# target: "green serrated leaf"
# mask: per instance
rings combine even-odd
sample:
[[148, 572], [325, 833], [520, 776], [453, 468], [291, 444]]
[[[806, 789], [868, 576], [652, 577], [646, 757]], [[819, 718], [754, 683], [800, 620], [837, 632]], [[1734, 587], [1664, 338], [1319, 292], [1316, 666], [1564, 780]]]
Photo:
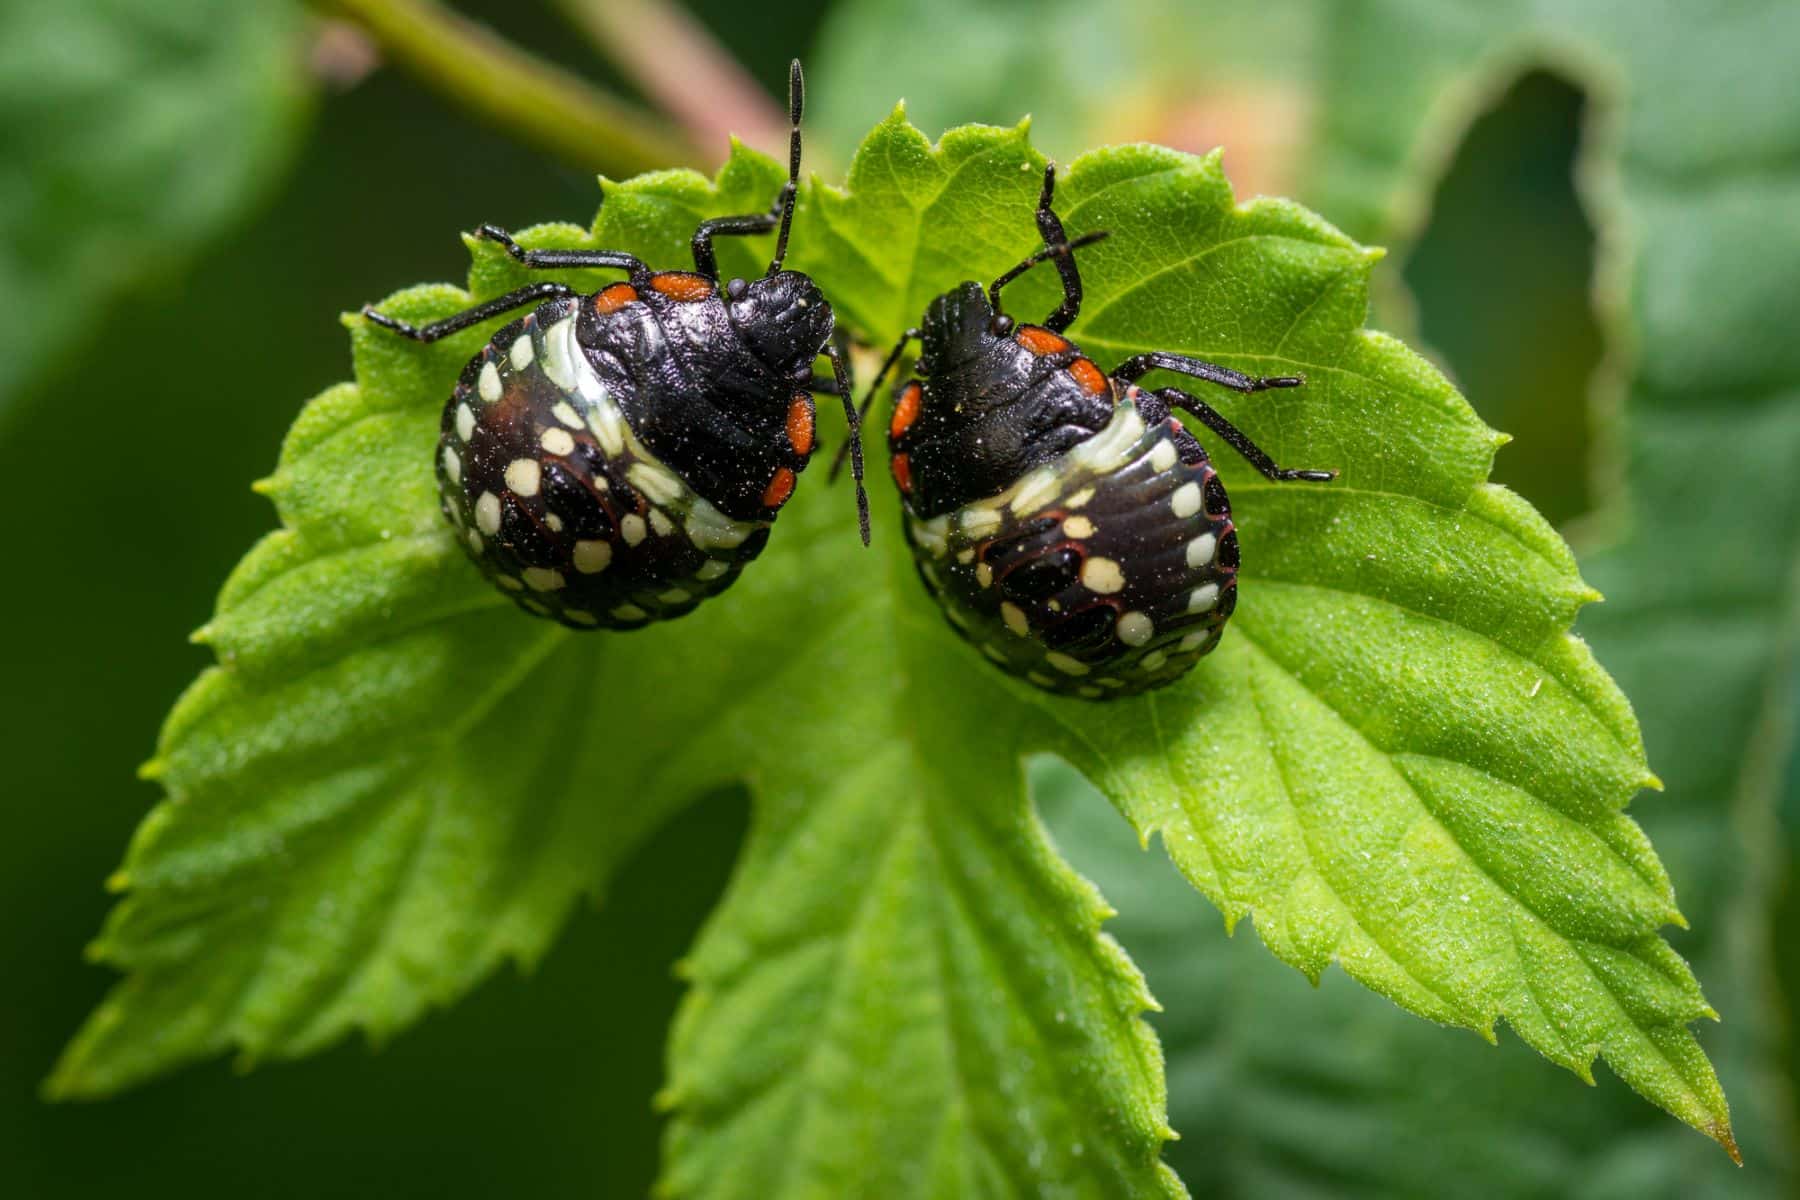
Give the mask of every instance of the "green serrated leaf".
[[[1018, 761], [1039, 748], [1068, 754], [1234, 919], [1251, 911], [1277, 954], [1315, 974], [1331, 961], [1418, 1012], [1483, 1029], [1504, 1016], [1540, 1051], [1580, 1072], [1599, 1051], [1634, 1085], [1696, 1125], [1724, 1130], [1723, 1098], [1684, 1026], [1707, 1009], [1692, 978], [1654, 932], [1676, 916], [1666, 877], [1621, 806], [1648, 778], [1630, 709], [1566, 627], [1588, 593], [1557, 537], [1518, 499], [1482, 483], [1497, 440], [1428, 364], [1361, 325], [1372, 253], [1286, 201], [1236, 207], [1216, 160], [1125, 146], [1079, 159], [1059, 195], [1071, 228], [1113, 231], [1084, 261], [1090, 304], [1074, 334], [1105, 362], [1149, 347], [1182, 350], [1253, 370], [1305, 372], [1307, 388], [1218, 403], [1281, 459], [1343, 469], [1341, 485], [1307, 491], [1263, 485], [1237, 460], [1221, 462], [1244, 534], [1243, 601], [1222, 649], [1177, 687], [1128, 704], [1061, 703], [996, 673], [948, 632], [918, 587], [884, 501], [877, 553], [856, 546], [846, 488], [806, 480], [766, 553], [731, 593], [681, 621], [628, 636], [576, 637], [507, 611], [462, 562], [430, 503], [431, 432], [449, 382], [481, 332], [423, 349], [353, 321], [358, 383], [322, 395], [301, 419], [269, 487], [288, 525], [242, 565], [206, 635], [222, 659], [171, 718], [159, 767], [171, 790], [126, 862], [130, 894], [101, 942], [103, 956], [135, 972], [77, 1041], [55, 1081], [64, 1092], [100, 1091], [229, 1044], [296, 1054], [358, 1024], [386, 1031], [548, 936], [561, 909], [672, 807], [719, 780], [747, 779], [757, 791], [756, 828], [738, 876], [689, 964], [694, 986], [671, 1049], [670, 1194], [923, 1194], [1179, 1192], [1158, 1156], [1165, 1133], [1160, 1059], [1138, 1016], [1149, 1000], [1135, 971], [1097, 928], [1104, 906], [1051, 849], [1022, 795]], [[963, 128], [933, 147], [897, 113], [869, 135], [844, 190], [808, 189], [790, 264], [812, 272], [858, 332], [883, 342], [950, 283], [994, 275], [1031, 250], [1039, 158], [1020, 129]], [[670, 264], [699, 216], [760, 208], [779, 178], [773, 163], [740, 151], [713, 189], [684, 171], [610, 187], [597, 229], [540, 228], [526, 244], [615, 245]], [[468, 297], [442, 286], [401, 293], [387, 307], [413, 320], [454, 312]], [[472, 276], [478, 297], [517, 285], [516, 267], [483, 252]], [[1021, 312], [1048, 304], [1049, 280], [1031, 279], [1016, 294]], [[451, 858], [417, 815], [449, 811]], [[725, 270], [749, 270], [762, 246], [733, 245]], [[168, 1013], [187, 1014], [183, 1037], [152, 1036]], [[432, 787], [408, 791], [400, 771], [432, 771]]]

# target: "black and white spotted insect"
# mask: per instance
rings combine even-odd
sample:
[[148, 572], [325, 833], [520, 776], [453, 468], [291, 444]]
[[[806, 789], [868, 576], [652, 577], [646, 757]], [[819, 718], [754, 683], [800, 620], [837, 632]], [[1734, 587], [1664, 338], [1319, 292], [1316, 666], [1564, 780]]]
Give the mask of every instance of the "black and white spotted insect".
[[[1107, 236], [1099, 231], [1070, 240], [1052, 208], [1056, 167], [1047, 164], [1036, 218], [1045, 246], [987, 287], [968, 281], [930, 303], [921, 326], [904, 334], [873, 381], [864, 411], [913, 338], [922, 343], [914, 378], [897, 387], [889, 435], [892, 472], [903, 498], [905, 531], [918, 571], [952, 626], [998, 666], [1046, 690], [1096, 700], [1127, 696], [1172, 683], [1214, 647], [1234, 607], [1239, 551], [1226, 492], [1200, 443], [1172, 412], [1188, 411], [1271, 480], [1327, 481], [1336, 471], [1284, 469], [1204, 401], [1177, 388], [1141, 389], [1135, 381], [1155, 369], [1167, 370], [1243, 392], [1300, 386], [1298, 377], [1254, 378], [1209, 362], [1168, 352], [1140, 353], [1106, 374], [1062, 334], [1079, 314], [1083, 290], [1073, 251]], [[1046, 259], [1055, 262], [1063, 284], [1063, 302], [1039, 325], [1017, 324], [1000, 309], [1001, 288]]]
[[[783, 268], [799, 179], [803, 82], [797, 60], [790, 72], [791, 142], [789, 176], [768, 213], [704, 220], [691, 239], [695, 270], [654, 272], [635, 256], [615, 251], [524, 249], [500, 228], [483, 225], [478, 236], [498, 242], [522, 265], [536, 269], [617, 268], [628, 278], [589, 296], [554, 281], [527, 286], [419, 328], [365, 307], [366, 318], [412, 339], [428, 343], [530, 303], [535, 311], [501, 329], [465, 367], [444, 411], [436, 465], [442, 509], [481, 571], [527, 610], [577, 628], [633, 629], [685, 613], [730, 586], [762, 547], [816, 445], [813, 390], [830, 390], [842, 397], [849, 424], [862, 538], [868, 542], [867, 507], [861, 484], [860, 420], [830, 306], [809, 276]], [[779, 230], [774, 257], [764, 277], [720, 283], [712, 239]], [[833, 379], [815, 379], [812, 367], [821, 353], [830, 357]]]

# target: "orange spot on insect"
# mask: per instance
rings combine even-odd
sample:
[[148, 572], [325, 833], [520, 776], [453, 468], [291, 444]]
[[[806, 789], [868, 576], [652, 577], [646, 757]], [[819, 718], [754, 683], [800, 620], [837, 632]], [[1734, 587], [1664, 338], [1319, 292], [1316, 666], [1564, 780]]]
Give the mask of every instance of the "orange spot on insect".
[[801, 393], [791, 403], [786, 420], [786, 430], [789, 441], [796, 454], [803, 456], [809, 455], [814, 445], [815, 431], [813, 402], [809, 395]]
[[1093, 362], [1086, 358], [1079, 358], [1069, 366], [1068, 371], [1078, 384], [1090, 393], [1103, 394], [1108, 390], [1108, 379]]
[[917, 381], [908, 384], [899, 394], [890, 423], [890, 439], [898, 439], [918, 417], [922, 399], [922, 388]]
[[910, 495], [912, 488], [912, 481], [910, 467], [910, 456], [904, 453], [893, 456], [890, 462], [891, 471], [897, 485], [904, 494]]
[[1070, 349], [1071, 345], [1065, 338], [1045, 328], [1029, 325], [1019, 326], [1015, 336], [1016, 342], [1032, 354], [1041, 356], [1053, 354]]
[[684, 272], [666, 272], [652, 276], [651, 285], [659, 292], [678, 302], [689, 302], [707, 299], [714, 294], [713, 284], [703, 276]]
[[606, 288], [595, 296], [593, 305], [596, 312], [603, 315], [611, 313], [639, 299], [637, 291], [629, 283], [617, 283]]
[[795, 474], [790, 468], [782, 467], [776, 471], [762, 497], [762, 502], [765, 507], [772, 508], [778, 507], [788, 499], [795, 487]]

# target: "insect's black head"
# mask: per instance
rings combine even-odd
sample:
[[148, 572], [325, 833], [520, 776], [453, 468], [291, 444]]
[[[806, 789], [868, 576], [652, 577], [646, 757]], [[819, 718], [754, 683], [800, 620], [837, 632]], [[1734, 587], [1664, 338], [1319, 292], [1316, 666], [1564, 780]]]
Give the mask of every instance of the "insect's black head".
[[731, 324], [744, 345], [775, 375], [810, 380], [813, 363], [834, 331], [833, 311], [814, 281], [802, 272], [783, 270], [751, 280], [733, 279], [726, 284], [724, 299]]
[[977, 356], [996, 339], [1011, 331], [1011, 319], [995, 313], [981, 284], [969, 281], [934, 299], [929, 306], [921, 327], [921, 372], [930, 375], [953, 372], [957, 366]]

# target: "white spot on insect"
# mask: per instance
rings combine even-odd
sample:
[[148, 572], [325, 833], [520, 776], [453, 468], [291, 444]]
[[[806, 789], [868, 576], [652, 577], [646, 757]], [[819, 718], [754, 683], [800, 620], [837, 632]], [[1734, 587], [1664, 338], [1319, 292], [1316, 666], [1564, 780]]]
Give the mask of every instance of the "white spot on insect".
[[960, 516], [959, 523], [962, 533], [971, 537], [980, 537], [999, 528], [1001, 521], [1000, 514], [992, 509], [980, 506], [971, 506], [964, 509]]
[[551, 616], [551, 610], [545, 605], [531, 598], [525, 598], [518, 601], [520, 607], [534, 614], [545, 617]]
[[610, 610], [610, 615], [621, 620], [640, 620], [648, 616], [644, 609], [632, 604], [624, 604]]
[[635, 547], [641, 543], [646, 537], [646, 524], [642, 517], [634, 513], [624, 516], [620, 523], [620, 531], [627, 545]]
[[545, 330], [542, 336], [543, 361], [541, 365], [544, 372], [558, 387], [566, 390], [577, 386], [577, 376], [573, 361], [580, 351], [573, 345], [574, 329], [574, 317], [568, 317]]
[[476, 523], [480, 531], [490, 536], [497, 535], [501, 526], [502, 506], [498, 497], [493, 492], [483, 492], [476, 502], [475, 507]]
[[455, 416], [455, 426], [459, 439], [466, 443], [470, 441], [476, 424], [476, 419], [471, 407], [464, 401], [458, 405]]
[[992, 661], [1002, 666], [1006, 666], [1009, 660], [1003, 651], [996, 645], [989, 643], [983, 643], [980, 648], [982, 653]]
[[1197, 569], [1205, 566], [1212, 562], [1216, 554], [1217, 538], [1209, 532], [1192, 539], [1188, 544], [1186, 550], [1186, 561], [1189, 568]]
[[959, 564], [967, 565], [974, 560], [975, 552], [973, 548], [967, 548], [957, 552], [956, 559]]
[[1127, 403], [1119, 406], [1104, 429], [1078, 446], [1070, 455], [1072, 459], [1098, 472], [1108, 473], [1123, 465], [1132, 448], [1144, 434], [1145, 428], [1134, 404]]
[[681, 496], [684, 486], [679, 478], [662, 467], [642, 462], [631, 464], [627, 472], [627, 478], [655, 504], [669, 504]]
[[1190, 594], [1187, 610], [1190, 614], [1210, 611], [1218, 600], [1220, 590], [1216, 584], [1209, 583], [1193, 590]]
[[532, 590], [542, 592], [553, 591], [561, 588], [566, 584], [562, 573], [552, 569], [536, 567], [530, 567], [521, 572], [524, 581]]
[[943, 608], [944, 616], [959, 630], [967, 631], [970, 629], [970, 617], [957, 605], [948, 605]]
[[695, 497], [685, 523], [687, 537], [701, 550], [736, 548], [758, 527], [750, 523], [736, 521], [724, 515], [703, 498]]
[[551, 427], [544, 430], [540, 438], [540, 444], [544, 451], [554, 456], [562, 457], [571, 454], [575, 448], [575, 443], [571, 434], [565, 429], [558, 427]]
[[478, 393], [483, 401], [490, 404], [498, 401], [502, 394], [502, 386], [496, 366], [490, 361], [483, 365], [478, 378]]
[[544, 523], [547, 528], [553, 532], [558, 533], [562, 532], [564, 525], [562, 518], [557, 514], [553, 512], [547, 512], [544, 518]]
[[687, 603], [692, 599], [692, 595], [687, 590], [680, 588], [672, 588], [658, 594], [658, 599], [665, 604], [672, 605], [678, 605]]
[[1082, 583], [1094, 592], [1105, 595], [1115, 594], [1123, 590], [1125, 582], [1121, 568], [1115, 560], [1101, 557], [1091, 557], [1084, 562], [1080, 576]]
[[1154, 622], [1144, 612], [1132, 611], [1124, 614], [1119, 618], [1116, 627], [1119, 638], [1126, 644], [1134, 647], [1144, 645], [1155, 634]]
[[1096, 490], [1094, 486], [1089, 486], [1081, 489], [1070, 496], [1063, 503], [1065, 508], [1075, 510], [1082, 508], [1093, 499]]
[[658, 537], [667, 537], [674, 531], [674, 525], [670, 518], [660, 509], [652, 509], [649, 514], [649, 521], [651, 528]]
[[504, 481], [507, 487], [518, 496], [528, 498], [537, 495], [541, 484], [541, 466], [535, 459], [519, 458], [511, 461], [504, 470]]
[[520, 580], [513, 576], [501, 574], [496, 576], [496, 583], [505, 590], [514, 591], [522, 591], [526, 585]]
[[559, 401], [551, 410], [552, 414], [558, 421], [572, 429], [580, 429], [584, 426], [581, 417], [571, 405], [565, 401]]
[[1153, 672], [1161, 668], [1167, 662], [1167, 655], [1161, 650], [1155, 650], [1144, 656], [1140, 663], [1140, 669], [1147, 673]]
[[1210, 629], [1201, 629], [1190, 633], [1183, 637], [1179, 644], [1181, 650], [1191, 652], [1204, 646], [1214, 638], [1214, 631]]
[[[1095, 699], [1105, 695], [1101, 688], [1090, 686], [1084, 686], [1078, 689], [1078, 694], [1084, 698]], [[1079, 1154], [1079, 1144], [1077, 1144], [1076, 1151]]]
[[529, 334], [522, 334], [513, 343], [508, 353], [510, 364], [515, 369], [523, 369], [530, 366], [535, 357], [534, 348]]
[[1105, 677], [1097, 680], [1100, 685], [1107, 688], [1116, 689], [1124, 687], [1126, 682], [1115, 677]]
[[979, 586], [985, 588], [991, 586], [993, 581], [993, 569], [987, 562], [978, 563], [975, 569], [975, 575]]
[[484, 544], [481, 533], [472, 529], [467, 532], [467, 542], [472, 553], [480, 557], [484, 552]]
[[1095, 528], [1091, 520], [1083, 516], [1075, 515], [1065, 519], [1062, 526], [1063, 533], [1068, 537], [1076, 539], [1085, 539], [1092, 536]]
[[597, 404], [588, 411], [588, 423], [606, 456], [615, 458], [622, 453], [624, 446], [622, 415], [612, 403], [606, 402]]
[[1019, 636], [1026, 636], [1029, 631], [1028, 621], [1023, 611], [1016, 605], [1009, 601], [1000, 604], [1000, 612], [1004, 623], [1011, 632]]
[[1039, 672], [1032, 671], [1027, 673], [1028, 680], [1042, 688], [1053, 688], [1055, 684], [1055, 680]]
[[460, 485], [462, 478], [462, 466], [460, 457], [453, 447], [446, 445], [442, 452], [442, 464], [446, 475], [453, 484]]
[[567, 619], [584, 626], [597, 626], [599, 622], [597, 617], [590, 613], [579, 609], [566, 608], [562, 615]]
[[1046, 662], [1059, 671], [1069, 675], [1080, 676], [1086, 675], [1090, 670], [1089, 666], [1066, 654], [1056, 651], [1051, 651], [1046, 656]]
[[1153, 469], [1158, 472], [1168, 471], [1178, 460], [1178, 454], [1172, 441], [1165, 439], [1158, 442], [1152, 450], [1149, 456], [1149, 462]]
[[1015, 515], [1023, 515], [1039, 508], [1055, 494], [1059, 482], [1055, 473], [1049, 467], [1042, 467], [1032, 472], [1020, 481], [1008, 506]]
[[730, 564], [724, 561], [714, 559], [703, 563], [696, 571], [696, 579], [709, 582], [717, 579], [727, 574], [730, 569]]
[[1200, 510], [1201, 502], [1201, 492], [1198, 484], [1191, 481], [1176, 489], [1171, 498], [1170, 503], [1175, 516], [1179, 518], [1191, 517]]
[[576, 570], [583, 574], [596, 574], [605, 569], [610, 563], [612, 556], [612, 545], [604, 540], [586, 539], [575, 542], [572, 553], [572, 561]]
[[803, 309], [809, 307], [809, 302], [803, 298], [796, 298], [796, 306]]

